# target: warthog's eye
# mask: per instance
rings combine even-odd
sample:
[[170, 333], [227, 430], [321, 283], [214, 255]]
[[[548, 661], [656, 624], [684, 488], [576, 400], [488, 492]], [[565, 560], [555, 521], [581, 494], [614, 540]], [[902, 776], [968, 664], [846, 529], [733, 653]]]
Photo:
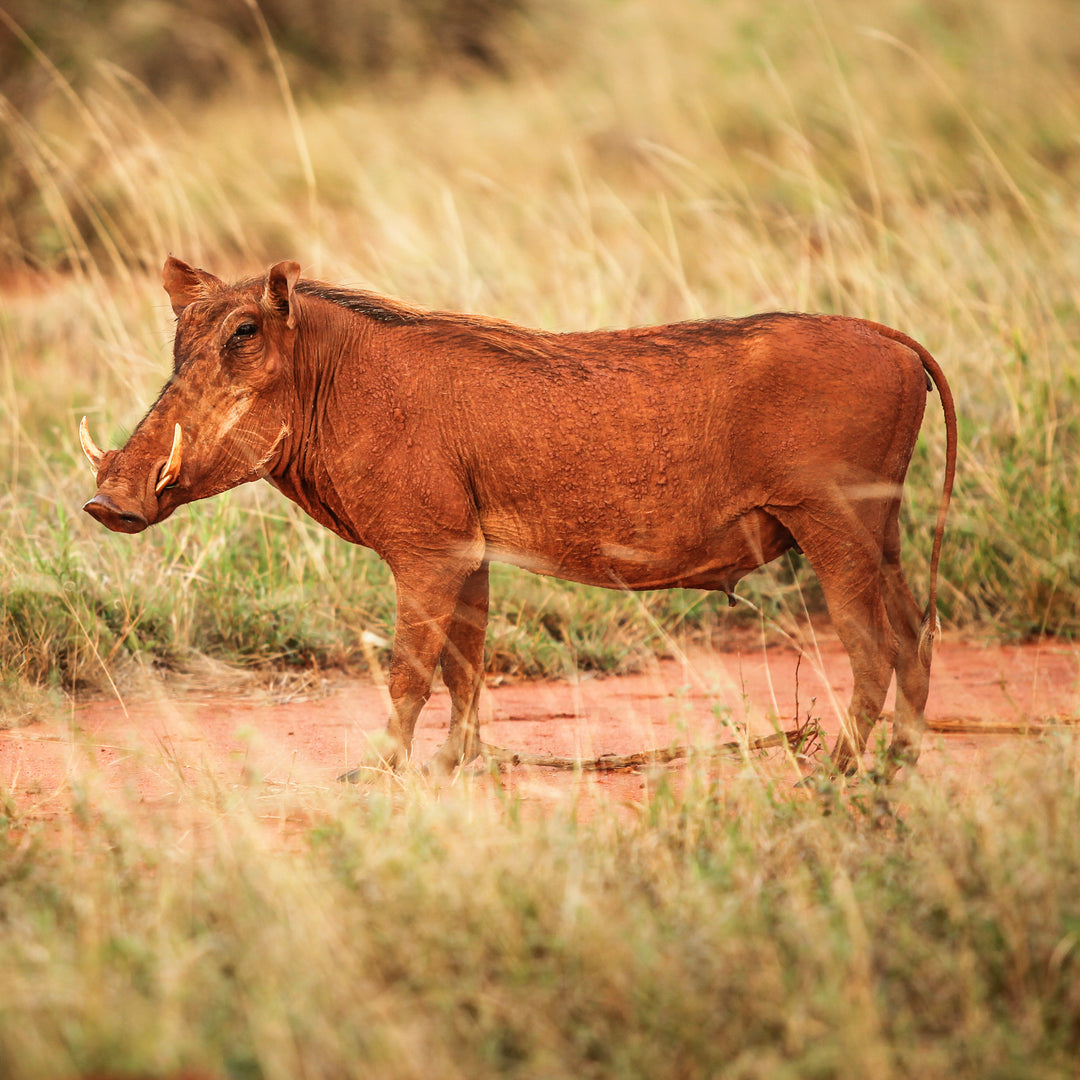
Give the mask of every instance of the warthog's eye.
[[245, 321], [236, 327], [231, 336], [230, 343], [241, 344], [251, 339], [254, 335], [258, 333], [259, 328], [257, 323], [253, 321]]

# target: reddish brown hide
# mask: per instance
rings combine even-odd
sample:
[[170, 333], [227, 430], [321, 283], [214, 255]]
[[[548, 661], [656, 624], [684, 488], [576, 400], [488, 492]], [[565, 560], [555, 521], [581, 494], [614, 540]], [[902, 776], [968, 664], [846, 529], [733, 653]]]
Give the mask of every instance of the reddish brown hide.
[[[177, 317], [173, 375], [122, 451], [101, 452], [84, 431], [83, 443], [97, 471], [98, 493], [84, 508], [110, 529], [133, 533], [167, 517], [180, 505], [262, 477], [344, 539], [373, 548], [390, 566], [397, 586], [397, 623], [390, 674], [389, 762], [405, 760], [438, 663], [452, 698], [452, 730], [432, 763], [445, 770], [478, 754], [477, 698], [482, 679], [490, 561], [503, 561], [571, 580], [618, 589], [685, 587], [732, 591], [741, 577], [793, 547], [801, 548], [818, 574], [835, 628], [851, 659], [855, 680], [848, 725], [832, 754], [837, 768], [851, 770], [880, 711], [894, 671], [898, 680], [891, 767], [917, 759], [929, 680], [938, 558], [955, 468], [956, 424], [952, 395], [939, 367], [922, 345], [887, 327], [847, 317], [775, 314], [616, 331], [553, 334], [479, 317], [423, 310], [376, 294], [301, 280], [296, 262], [277, 263], [265, 276], [233, 285], [169, 257], [163, 279]], [[930, 379], [938, 388], [946, 422], [946, 476], [932, 547], [929, 604], [920, 610], [901, 572], [898, 518], [903, 484], [923, 416]]]

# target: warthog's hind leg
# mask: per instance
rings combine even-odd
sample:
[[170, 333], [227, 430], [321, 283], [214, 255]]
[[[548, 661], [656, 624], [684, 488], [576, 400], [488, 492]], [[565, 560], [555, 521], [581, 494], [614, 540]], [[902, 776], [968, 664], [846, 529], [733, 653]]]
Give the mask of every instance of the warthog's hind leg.
[[870, 733], [880, 715], [892, 677], [897, 650], [896, 640], [888, 616], [883, 594], [884, 584], [880, 562], [880, 547], [864, 519], [860, 529], [854, 515], [849, 513], [850, 531], [840, 533], [811, 527], [803, 530], [788, 525], [818, 574], [834, 628], [849, 656], [854, 679], [851, 701], [832, 752], [832, 765], [839, 773], [852, 774], [856, 769]]
[[914, 765], [918, 758], [924, 725], [924, 711], [929, 691], [930, 669], [929, 648], [921, 656], [919, 645], [922, 613], [903, 575], [899, 559], [899, 532], [894, 518], [890, 523], [884, 555], [883, 578], [889, 619], [897, 641], [896, 678], [896, 697], [892, 738], [886, 768], [886, 779], [891, 779], [902, 765]]

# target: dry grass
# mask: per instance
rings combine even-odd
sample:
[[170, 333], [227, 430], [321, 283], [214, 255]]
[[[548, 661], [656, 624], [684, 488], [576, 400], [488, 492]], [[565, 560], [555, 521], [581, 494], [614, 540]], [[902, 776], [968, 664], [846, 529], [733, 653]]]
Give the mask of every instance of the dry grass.
[[1072, 828], [1080, 786], [1075, 739], [1065, 737], [1000, 758], [981, 790], [930, 788], [915, 779], [891, 794], [868, 784], [810, 797], [776, 789], [753, 765], [720, 783], [702, 762], [690, 766], [678, 795], [661, 774], [637, 813], [600, 806], [582, 823], [569, 801], [544, 812], [474, 776], [434, 795], [418, 779], [398, 779], [383, 789], [268, 790], [224, 786], [212, 777], [179, 780], [177, 806], [153, 813], [84, 774], [67, 823], [47, 831], [9, 811], [1, 829], [0, 1068], [13, 1079], [100, 1074], [167, 1076], [185, 1068], [214, 1077], [611, 1076], [1052, 1077], [1072, 1075], [1080, 1041], [1075, 939], [1080, 920], [1080, 851]]
[[[305, 521], [272, 493], [250, 488], [185, 511], [140, 538], [107, 535], [77, 511], [91, 487], [74, 434], [84, 412], [102, 444], [119, 445], [167, 374], [170, 315], [155, 274], [168, 251], [228, 275], [294, 256], [314, 275], [551, 328], [621, 325], [776, 308], [841, 311], [887, 321], [924, 341], [950, 375], [963, 425], [959, 482], [944, 555], [942, 607], [950, 623], [1003, 637], [1080, 631], [1080, 338], [1076, 6], [1063, 0], [965, 5], [826, 0], [800, 5], [585, 3], [544, 32], [569, 34], [560, 63], [524, 64], [507, 77], [305, 82], [287, 50], [251, 49], [231, 94], [154, 96], [125, 69], [105, 64], [64, 83], [47, 52], [33, 58], [36, 104], [0, 98], [0, 392], [0, 710], [17, 723], [28, 705], [205, 656], [270, 668], [364, 662], [363, 630], [388, 635], [392, 601], [384, 568]], [[421, 786], [276, 794], [199, 782], [185, 787], [177, 814], [159, 817], [88, 780], [58, 831], [27, 821], [0, 795], [0, 1073], [15, 1078], [205, 1071], [210, 1077], [383, 1076], [1073, 1076], [1080, 1038], [1074, 946], [1080, 929], [1076, 743], [1048, 738], [1030, 763], [1004, 763], [980, 791], [854, 788], [803, 799], [776, 792], [752, 770], [729, 787], [695, 766], [680, 796], [661, 781], [633, 824], [617, 813], [535, 819], [522, 804], [461, 785], [436, 798]], [[497, 580], [490, 644], [498, 665], [531, 672], [626, 664], [685, 635], [721, 634], [729, 616], [697, 593], [627, 598], [508, 573]], [[933, 401], [908, 486], [907, 559], [922, 595], [944, 446]], [[740, 587], [782, 629], [820, 602], [805, 566], [783, 564]]]
[[[945, 557], [942, 605], [949, 620], [1010, 636], [1075, 632], [1080, 605], [1078, 407], [1075, 136], [1068, 124], [1080, 90], [1066, 47], [1077, 15], [1067, 3], [1040, 0], [1037, 20], [993, 4], [972, 21], [963, 11], [878, 2], [852, 23], [843, 4], [808, 5], [793, 17], [742, 4], [582, 8], [566, 64], [521, 68], [517, 78], [416, 83], [410, 89], [281, 82], [283, 55], [260, 44], [247, 60], [267, 77], [195, 106], [182, 95], [163, 103], [115, 66], [71, 85], [38, 56], [45, 93], [32, 120], [3, 105], [2, 129], [14, 150], [0, 188], [11, 229], [2, 259], [41, 268], [9, 279], [0, 306], [6, 612], [0, 649], [7, 672], [102, 682], [99, 659], [124, 651], [173, 665], [191, 649], [259, 662], [361, 662], [355, 639], [367, 625], [386, 635], [385, 574], [305, 524], [272, 496], [246, 490], [138, 540], [108, 538], [76, 512], [87, 486], [71, 431], [86, 411], [101, 442], [118, 443], [139, 418], [166, 373], [169, 314], [155, 276], [167, 250], [225, 273], [244, 273], [281, 256], [299, 257], [311, 274], [375, 287], [433, 306], [466, 308], [554, 328], [631, 324], [774, 308], [843, 311], [886, 321], [920, 338], [938, 355], [955, 387], [962, 423], [960, 478]], [[499, 598], [492, 652], [521, 671], [627, 663], [662, 639], [621, 600], [511, 577]], [[920, 593], [942, 462], [942, 427], [932, 404], [909, 486], [907, 555]], [[821, 604], [806, 568], [782, 568], [746, 583], [747, 595], [775, 618]], [[711, 602], [663, 597], [648, 601], [662, 626], [709, 630], [723, 619]], [[298, 596], [318, 606], [307, 621], [296, 612]], [[538, 616], [561, 611], [554, 636]]]

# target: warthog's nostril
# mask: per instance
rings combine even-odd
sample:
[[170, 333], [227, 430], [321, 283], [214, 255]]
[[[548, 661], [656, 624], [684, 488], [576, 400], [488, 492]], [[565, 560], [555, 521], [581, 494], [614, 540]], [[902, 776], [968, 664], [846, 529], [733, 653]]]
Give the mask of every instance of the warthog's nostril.
[[146, 518], [136, 511], [121, 509], [108, 495], [98, 494], [86, 503], [82, 509], [112, 531], [128, 533], [142, 532], [148, 525]]

